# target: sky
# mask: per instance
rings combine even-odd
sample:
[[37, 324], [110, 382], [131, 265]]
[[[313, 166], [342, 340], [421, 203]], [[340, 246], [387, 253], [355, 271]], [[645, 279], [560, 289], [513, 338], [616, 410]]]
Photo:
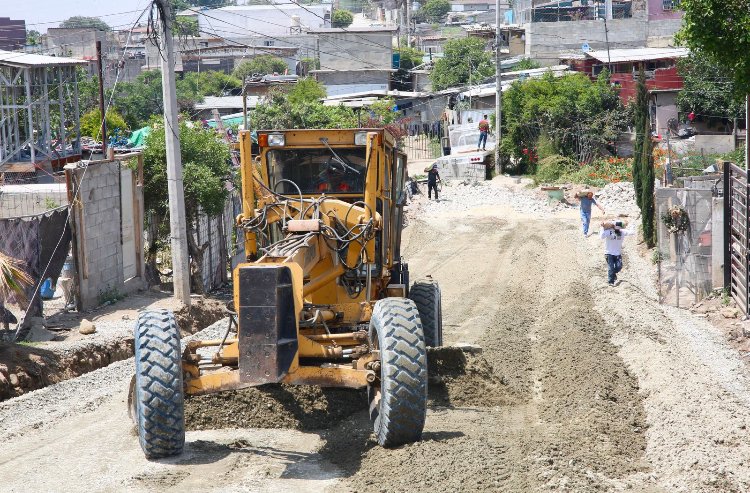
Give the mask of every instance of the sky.
[[[58, 26], [61, 21], [76, 15], [85, 16], [99, 17], [115, 29], [125, 29], [131, 27], [141, 11], [146, 7], [150, 0], [8, 0], [0, 0], [0, 16], [15, 19], [25, 20], [28, 31], [33, 29], [43, 33], [49, 28]], [[145, 14], [141, 22], [148, 19]]]

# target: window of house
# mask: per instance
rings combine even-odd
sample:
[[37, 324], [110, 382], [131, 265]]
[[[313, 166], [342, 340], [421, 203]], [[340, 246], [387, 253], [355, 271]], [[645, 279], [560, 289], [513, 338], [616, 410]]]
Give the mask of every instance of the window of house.
[[662, 6], [664, 11], [669, 11], [676, 10], [680, 8], [680, 1], [682, 0], [662, 0]]
[[264, 42], [264, 46], [269, 47], [274, 45], [274, 41], [272, 40], [267, 40], [265, 41]]

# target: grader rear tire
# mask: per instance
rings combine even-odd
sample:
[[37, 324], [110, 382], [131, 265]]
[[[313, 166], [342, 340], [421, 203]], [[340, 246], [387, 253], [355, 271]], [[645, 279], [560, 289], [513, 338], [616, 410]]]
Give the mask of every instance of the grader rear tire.
[[137, 428], [140, 444], [147, 459], [156, 459], [180, 454], [183, 450], [185, 437], [183, 380], [182, 376], [180, 334], [173, 314], [165, 310], [141, 312], [135, 326], [135, 361], [136, 371], [134, 380], [131, 386], [130, 407]]
[[441, 291], [437, 282], [430, 278], [417, 281], [411, 286], [409, 293], [409, 298], [413, 300], [419, 312], [420, 318], [424, 332], [425, 342], [428, 347], [439, 347], [443, 345], [442, 322]]
[[427, 359], [423, 333], [418, 311], [413, 301], [406, 298], [386, 298], [376, 302], [371, 319], [369, 333], [371, 344], [380, 351], [380, 380], [368, 388], [369, 411], [378, 443], [385, 447], [392, 447], [420, 440], [425, 423], [427, 395]]

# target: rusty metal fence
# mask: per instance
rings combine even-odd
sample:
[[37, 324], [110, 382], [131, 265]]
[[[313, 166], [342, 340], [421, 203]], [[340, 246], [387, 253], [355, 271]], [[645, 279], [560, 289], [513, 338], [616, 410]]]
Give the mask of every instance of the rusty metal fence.
[[744, 314], [748, 314], [748, 253], [749, 249], [748, 238], [748, 179], [747, 172], [734, 164], [726, 163], [724, 170], [724, 186], [728, 191], [725, 198], [727, 205], [725, 209], [725, 230], [729, 235], [724, 254], [729, 267], [725, 272], [725, 283], [731, 287], [731, 295]]

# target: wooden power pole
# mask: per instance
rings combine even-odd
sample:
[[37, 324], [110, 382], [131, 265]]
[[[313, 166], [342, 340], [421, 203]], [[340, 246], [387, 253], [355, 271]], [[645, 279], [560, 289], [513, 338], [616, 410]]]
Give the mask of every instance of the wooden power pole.
[[102, 59], [102, 45], [101, 41], [96, 41], [97, 62], [98, 78], [99, 105], [101, 121], [100, 126], [100, 134], [102, 142], [102, 159], [107, 159], [107, 143], [106, 112], [104, 96], [103, 64]]
[[161, 43], [162, 54], [161, 59], [161, 68], [164, 109], [164, 115], [167, 167], [171, 247], [172, 253], [174, 296], [188, 307], [190, 302], [189, 256], [187, 242], [187, 233], [181, 153], [174, 67], [174, 51], [172, 33], [172, 25], [170, 0], [155, 0], [163, 14], [161, 21], [162, 30]]

